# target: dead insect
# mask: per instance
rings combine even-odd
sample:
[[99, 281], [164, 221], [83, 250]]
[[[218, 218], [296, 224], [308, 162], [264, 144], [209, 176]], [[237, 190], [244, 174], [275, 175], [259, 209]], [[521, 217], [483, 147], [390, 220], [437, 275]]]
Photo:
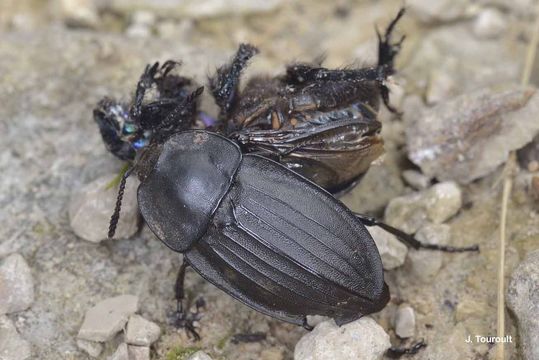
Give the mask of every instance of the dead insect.
[[210, 89], [220, 109], [220, 132], [237, 141], [245, 152], [255, 153], [275, 160], [306, 177], [333, 193], [338, 193], [353, 186], [368, 169], [372, 161], [383, 153], [383, 142], [380, 135], [381, 123], [377, 120], [380, 98], [391, 111], [396, 111], [389, 105], [389, 93], [386, 83], [387, 78], [394, 73], [393, 63], [404, 39], [392, 43], [392, 34], [395, 26], [404, 13], [403, 8], [389, 25], [383, 36], [379, 34], [378, 66], [355, 69], [326, 69], [317, 64], [294, 64], [287, 67], [286, 75], [274, 78], [260, 77], [252, 78], [240, 93], [239, 87], [241, 71], [258, 51], [254, 46], [242, 44], [231, 62], [219, 68], [210, 81]]
[[[123, 160], [134, 161], [136, 151], [148, 145], [155, 132], [161, 137], [165, 137], [175, 132], [188, 129], [195, 125], [197, 104], [189, 98], [194, 84], [191, 79], [173, 74], [172, 70], [180, 63], [169, 60], [160, 67], [158, 62], [146, 67], [137, 85], [133, 102], [130, 106], [109, 98], [102, 99], [93, 112], [94, 119], [98, 125], [104, 142], [108, 150], [114, 155]], [[149, 91], [155, 88], [157, 93], [153, 101], [143, 102]], [[177, 113], [181, 107], [182, 114]], [[186, 107], [182, 104], [190, 104]], [[176, 121], [181, 118], [181, 122]]]

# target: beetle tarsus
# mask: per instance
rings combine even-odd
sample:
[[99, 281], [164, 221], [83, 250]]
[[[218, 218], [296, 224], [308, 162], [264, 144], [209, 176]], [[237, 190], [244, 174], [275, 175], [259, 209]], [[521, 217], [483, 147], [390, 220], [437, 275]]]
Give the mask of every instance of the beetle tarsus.
[[479, 246], [475, 245], [464, 247], [458, 247], [434, 244], [422, 243], [413, 236], [401, 230], [379, 221], [375, 218], [366, 216], [356, 213], [354, 213], [356, 217], [360, 219], [365, 226], [377, 226], [394, 235], [400, 240], [408, 246], [417, 250], [422, 249], [439, 251], [452, 253], [463, 252], [479, 252]]
[[387, 350], [386, 355], [387, 357], [397, 359], [403, 356], [404, 355], [412, 355], [416, 354], [423, 348], [427, 346], [427, 345], [422, 338], [421, 340], [416, 343], [410, 347], [406, 347], [402, 348], [398, 347], [391, 347], [391, 348]]

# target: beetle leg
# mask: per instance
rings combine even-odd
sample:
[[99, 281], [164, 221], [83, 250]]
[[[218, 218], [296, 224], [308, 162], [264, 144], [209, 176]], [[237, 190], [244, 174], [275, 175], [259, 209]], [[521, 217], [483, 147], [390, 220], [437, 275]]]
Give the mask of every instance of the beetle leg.
[[205, 302], [203, 298], [198, 298], [195, 304], [196, 308], [196, 312], [186, 312], [184, 309], [184, 305], [185, 295], [184, 286], [186, 270], [189, 265], [189, 263], [183, 259], [179, 270], [177, 276], [175, 284], [175, 298], [177, 302], [175, 325], [180, 328], [184, 328], [188, 335], [193, 337], [197, 342], [201, 339], [193, 323], [201, 318], [200, 309], [205, 306]]
[[184, 285], [186, 269], [189, 265], [188, 262], [183, 259], [179, 270], [177, 276], [175, 284], [175, 298], [177, 302], [177, 312], [182, 314], [183, 310], [183, 302], [185, 298]]
[[402, 348], [392, 347], [391, 348], [387, 350], [386, 355], [387, 357], [392, 358], [399, 358], [404, 355], [411, 355], [416, 354], [420, 351], [419, 350], [427, 346], [427, 345], [422, 338], [421, 340], [416, 343], [410, 347], [406, 348]]
[[142, 111], [142, 104], [146, 91], [151, 87], [154, 82], [155, 76], [158, 70], [159, 65], [158, 61], [151, 66], [147, 65], [137, 84], [134, 101], [132, 106], [130, 110], [130, 115], [132, 119], [139, 119]]
[[171, 134], [179, 131], [188, 129], [195, 115], [196, 109], [196, 100], [202, 93], [205, 87], [199, 87], [184, 99], [178, 103], [156, 127], [155, 137], [158, 142], [168, 138]]
[[396, 42], [392, 42], [392, 37], [394, 28], [405, 12], [405, 8], [401, 8], [398, 13], [396, 17], [391, 21], [383, 35], [375, 28], [379, 42], [378, 57], [378, 66], [387, 66], [391, 72], [392, 71], [394, 58], [399, 52], [405, 37], [403, 36], [400, 40]]
[[422, 243], [413, 236], [404, 232], [401, 230], [391, 226], [379, 221], [373, 217], [369, 217], [356, 213], [354, 213], [357, 218], [366, 226], [378, 226], [390, 233], [394, 235], [400, 240], [408, 246], [417, 249], [424, 249], [433, 250], [452, 253], [459, 252], [479, 251], [479, 245], [474, 245], [466, 247], [456, 247], [443, 245]]
[[240, 78], [242, 70], [246, 67], [248, 62], [254, 55], [258, 53], [258, 49], [250, 44], [241, 44], [234, 57], [231, 62], [218, 68], [216, 74], [209, 79], [211, 91], [220, 110], [220, 118], [222, 121], [227, 118], [236, 100], [238, 95]]
[[[400, 50], [405, 37], [403, 35], [400, 40], [396, 42], [392, 42], [392, 34], [395, 26], [400, 19], [404, 14], [406, 8], [401, 8], [394, 20], [387, 27], [384, 35], [382, 36], [377, 28], [376, 31], [379, 43], [378, 56], [378, 67], [383, 69], [387, 76], [394, 73], [394, 59]], [[390, 112], [400, 114], [397, 110], [389, 104], [389, 89], [382, 83], [380, 88], [381, 90], [381, 96], [384, 104]]]

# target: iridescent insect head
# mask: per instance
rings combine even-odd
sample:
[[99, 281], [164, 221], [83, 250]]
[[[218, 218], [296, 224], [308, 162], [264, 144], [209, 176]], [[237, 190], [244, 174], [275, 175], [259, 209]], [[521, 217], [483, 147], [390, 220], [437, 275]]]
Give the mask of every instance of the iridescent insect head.
[[[196, 118], [197, 104], [197, 98], [203, 93], [203, 87], [199, 87], [192, 90], [193, 84], [190, 79], [170, 73], [179, 63], [172, 61], [167, 61], [161, 66], [157, 63], [147, 66], [138, 83], [134, 97], [130, 106], [108, 98], [102, 99], [94, 111], [94, 119], [98, 125], [104, 142], [108, 150], [120, 159], [132, 162], [133, 166], [121, 178], [115, 210], [111, 218], [108, 237], [113, 238], [118, 220], [127, 177], [132, 173], [135, 168], [144, 167], [143, 163], [148, 161], [149, 157], [143, 155], [147, 149], [158, 146], [174, 133], [191, 128]], [[154, 96], [148, 101], [144, 98]]]
[[167, 133], [189, 128], [194, 121], [196, 112], [196, 102], [192, 96], [193, 84], [192, 80], [172, 73], [172, 70], [180, 64], [173, 61], [167, 61], [161, 66], [157, 63], [146, 67], [137, 85], [133, 101], [129, 106], [125, 104], [109, 98], [102, 99], [94, 110], [93, 116], [100, 129], [101, 135], [108, 150], [122, 160], [133, 161], [137, 151], [148, 145], [156, 133], [160, 136], [167, 136]]

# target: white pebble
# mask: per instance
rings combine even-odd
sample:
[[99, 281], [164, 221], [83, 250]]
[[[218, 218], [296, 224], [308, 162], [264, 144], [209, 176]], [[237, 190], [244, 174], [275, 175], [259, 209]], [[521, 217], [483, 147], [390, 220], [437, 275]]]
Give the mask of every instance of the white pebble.
[[99, 356], [101, 353], [103, 349], [103, 345], [101, 343], [97, 342], [79, 339], [77, 339], [77, 346], [82, 350], [86, 352], [90, 356], [95, 358]]
[[423, 190], [429, 187], [431, 179], [427, 176], [416, 170], [407, 170], [403, 171], [402, 176], [406, 183], [412, 187], [417, 190]]
[[150, 348], [146, 346], [138, 346], [128, 345], [128, 356], [129, 360], [150, 360]]
[[371, 317], [365, 317], [342, 326], [337, 326], [333, 320], [323, 322], [317, 325], [313, 331], [304, 335], [296, 345], [294, 353], [294, 360], [325, 360], [329, 359], [350, 360], [364, 359], [371, 360], [382, 359], [384, 353], [391, 345], [389, 340], [389, 336], [380, 325], [378, 325]]
[[22, 256], [18, 254], [12, 254], [3, 261], [0, 266], [0, 315], [4, 314], [8, 314], [25, 310], [31, 306], [34, 301], [34, 286], [31, 271], [28, 265]]
[[130, 360], [129, 357], [127, 344], [123, 343], [121, 343], [118, 347], [116, 351], [107, 359], [109, 360]]
[[130, 315], [134, 314], [138, 309], [138, 297], [131, 295], [122, 295], [103, 300], [87, 311], [82, 325], [78, 334], [79, 339], [102, 342], [110, 341], [125, 325]]
[[415, 333], [415, 313], [412, 307], [408, 306], [409, 305], [404, 305], [399, 307], [395, 316], [395, 333], [401, 338], [406, 338], [413, 337]]
[[[83, 186], [72, 194], [69, 207], [70, 224], [75, 234], [84, 239], [91, 242], [99, 242], [107, 238], [107, 233], [111, 216], [114, 209], [118, 190], [116, 186], [108, 188], [109, 185], [118, 174], [111, 174], [99, 178]], [[138, 227], [139, 213], [137, 204], [136, 193], [139, 182], [133, 176], [127, 180], [123, 199], [121, 213], [116, 232], [115, 238], [127, 238], [137, 233]]]
[[406, 246], [393, 235], [377, 226], [367, 228], [375, 242], [381, 257], [384, 270], [392, 270], [404, 264], [408, 250]]
[[127, 326], [126, 334], [125, 339], [126, 343], [133, 345], [144, 346], [149, 346], [153, 343], [159, 338], [161, 330], [158, 325], [146, 319], [139, 315], [132, 315], [129, 319]]
[[489, 8], [482, 11], [477, 17], [474, 23], [473, 28], [474, 33], [478, 38], [485, 39], [489, 39], [496, 38], [500, 35], [506, 30], [507, 26], [506, 22], [502, 13], [498, 10], [494, 8]]
[[31, 358], [31, 351], [29, 343], [20, 336], [11, 320], [5, 316], [0, 316], [0, 360], [25, 360]]

